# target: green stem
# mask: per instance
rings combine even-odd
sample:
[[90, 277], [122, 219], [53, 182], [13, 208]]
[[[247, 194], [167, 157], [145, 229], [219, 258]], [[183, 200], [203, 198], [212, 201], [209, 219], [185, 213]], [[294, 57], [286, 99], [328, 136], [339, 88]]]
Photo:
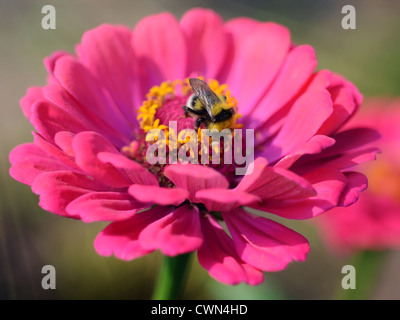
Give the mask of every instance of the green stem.
[[358, 253], [349, 264], [355, 267], [356, 273], [356, 289], [348, 289], [346, 290], [341, 287], [338, 290], [336, 297], [337, 300], [366, 300], [371, 299], [372, 291], [376, 284], [377, 279], [387, 256], [387, 252], [383, 251], [363, 251]]
[[159, 275], [153, 295], [152, 300], [173, 300], [180, 299], [183, 292], [188, 272], [188, 268], [190, 260], [191, 253], [179, 255], [174, 257], [164, 256]]

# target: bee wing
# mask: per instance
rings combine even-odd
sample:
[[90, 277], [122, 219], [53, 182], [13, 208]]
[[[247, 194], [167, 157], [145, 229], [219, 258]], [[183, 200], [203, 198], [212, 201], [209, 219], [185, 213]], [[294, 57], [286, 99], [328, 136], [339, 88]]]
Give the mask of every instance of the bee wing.
[[213, 105], [221, 101], [217, 95], [213, 92], [206, 82], [196, 78], [190, 78], [189, 81], [190, 85], [192, 88], [195, 95], [197, 96], [204, 106], [211, 119], [214, 120], [214, 118], [212, 114], [212, 109]]

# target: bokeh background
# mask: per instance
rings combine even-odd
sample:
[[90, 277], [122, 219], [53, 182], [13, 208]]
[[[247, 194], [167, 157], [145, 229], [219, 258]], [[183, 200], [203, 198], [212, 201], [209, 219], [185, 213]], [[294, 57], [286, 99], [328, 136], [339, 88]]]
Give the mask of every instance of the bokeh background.
[[[293, 41], [300, 44], [311, 44], [316, 50], [319, 63], [318, 69], [328, 68], [342, 74], [355, 83], [366, 98], [376, 96], [396, 97], [400, 95], [400, 4], [399, 0], [364, 1], [312, 0], [300, 1], [278, 0], [274, 1], [222, 0], [213, 1], [189, 0], [116, 0], [71, 0], [65, 1], [0, 0], [0, 217], [0, 299], [150, 299], [161, 259], [159, 254], [155, 253], [135, 261], [125, 262], [97, 255], [93, 247], [93, 239], [106, 224], [102, 223], [86, 224], [54, 215], [44, 211], [37, 205], [39, 199], [28, 187], [10, 179], [8, 155], [11, 149], [17, 145], [32, 140], [32, 128], [20, 110], [19, 101], [30, 85], [45, 85], [46, 73], [42, 63], [44, 57], [59, 49], [72, 52], [84, 32], [103, 23], [124, 24], [133, 27], [144, 16], [168, 10], [180, 18], [185, 11], [193, 7], [206, 7], [214, 9], [227, 20], [235, 17], [246, 16], [265, 21], [273, 21], [286, 25], [291, 31]], [[342, 266], [349, 263], [348, 258], [334, 255], [327, 251], [313, 226], [304, 221], [295, 221], [287, 224], [310, 240], [311, 251], [306, 262], [292, 264], [282, 272], [266, 274], [264, 284], [254, 287], [243, 285], [231, 287], [216, 282], [199, 266], [197, 259], [193, 259], [184, 298], [189, 299], [331, 299], [341, 295]], [[380, 272], [373, 275], [375, 284], [371, 299], [400, 299], [400, 253], [393, 250], [385, 253]], [[42, 30], [41, 25], [42, 16], [41, 8], [48, 3], [56, 7], [56, 30]], [[56, 290], [43, 290], [41, 286], [41, 267], [49, 264], [56, 268]], [[341, 8], [348, 3], [356, 7], [356, 30], [344, 30], [341, 26], [342, 17]]]

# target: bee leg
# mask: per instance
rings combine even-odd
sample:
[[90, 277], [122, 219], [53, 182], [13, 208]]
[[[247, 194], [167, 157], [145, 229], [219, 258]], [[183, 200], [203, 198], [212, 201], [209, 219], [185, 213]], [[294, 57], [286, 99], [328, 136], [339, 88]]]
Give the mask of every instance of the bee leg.
[[198, 118], [197, 119], [195, 122], [195, 127], [196, 133], [201, 125], [201, 123], [205, 122], [207, 120], [204, 118], [200, 118], [202, 117]]
[[188, 117], [189, 115], [188, 109], [190, 109], [188, 107], [184, 105], [183, 107], [182, 105], [182, 108], [184, 112], [185, 117]]
[[203, 110], [197, 110], [187, 107], [188, 106], [183, 106], [184, 111], [190, 115], [190, 113], [198, 116], [202, 116], [204, 114]]

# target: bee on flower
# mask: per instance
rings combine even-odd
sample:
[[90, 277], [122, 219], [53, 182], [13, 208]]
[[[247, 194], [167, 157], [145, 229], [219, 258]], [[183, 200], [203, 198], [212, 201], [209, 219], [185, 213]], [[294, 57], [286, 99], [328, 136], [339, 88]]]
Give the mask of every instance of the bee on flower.
[[[367, 181], [364, 175], [354, 170], [355, 165], [374, 159], [377, 149], [363, 147], [378, 138], [376, 131], [364, 127], [349, 129], [343, 127], [357, 113], [363, 98], [354, 85], [343, 77], [328, 70], [316, 70], [317, 61], [313, 47], [306, 45], [293, 45], [288, 28], [278, 24], [239, 17], [226, 22], [216, 13], [207, 9], [191, 9], [179, 21], [168, 12], [146, 17], [133, 28], [105, 24], [86, 32], [74, 53], [56, 52], [44, 60], [50, 78], [44, 87], [31, 87], [21, 101], [22, 110], [35, 129], [33, 141], [16, 147], [10, 154], [12, 178], [30, 186], [40, 198], [39, 206], [55, 214], [88, 222], [108, 221], [109, 225], [94, 240], [95, 249], [100, 255], [132, 260], [157, 250], [170, 257], [196, 252], [200, 264], [218, 281], [231, 285], [243, 282], [254, 286], [263, 282], [263, 272], [284, 270], [291, 261], [304, 261], [310, 248], [307, 239], [295, 231], [267, 217], [265, 213], [289, 219], [310, 219], [336, 207], [348, 206], [356, 202], [359, 192], [366, 188]], [[176, 162], [150, 163], [145, 155], [154, 143], [166, 142], [166, 160], [174, 151], [170, 143], [185, 144], [187, 138], [178, 136], [182, 130], [194, 130], [201, 128], [254, 130], [254, 147], [251, 174], [236, 175], [240, 163], [197, 164]], [[176, 129], [160, 138], [145, 139], [149, 131], [165, 132], [171, 121], [176, 122]], [[218, 153], [224, 150], [217, 145], [210, 145]]]

